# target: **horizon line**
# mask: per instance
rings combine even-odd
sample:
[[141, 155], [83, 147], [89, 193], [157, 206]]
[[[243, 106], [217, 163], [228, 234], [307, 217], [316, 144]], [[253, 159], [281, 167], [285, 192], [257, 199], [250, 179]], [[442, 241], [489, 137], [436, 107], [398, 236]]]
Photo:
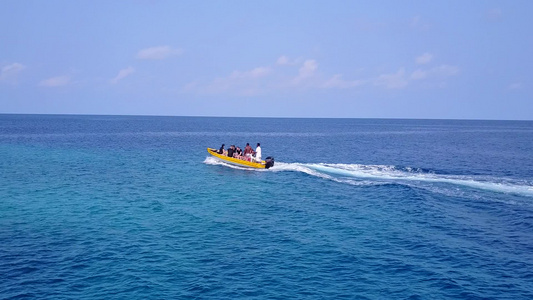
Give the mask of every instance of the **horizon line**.
[[419, 118], [397, 117], [317, 117], [301, 117], [292, 116], [294, 117], [286, 116], [221, 116], [199, 115], [180, 115], [136, 114], [104, 114], [82, 113], [18, 113], [0, 112], [0, 115], [31, 115], [54, 116], [105, 116], [128, 117], [186, 117], [209, 118], [246, 118], [279, 119], [370, 119], [393, 120], [432, 120], [439, 121], [437, 120], [447, 121], [445, 120], [454, 121], [516, 121], [531, 122], [533, 119], [488, 119], [478, 118], [480, 119], [472, 118]]

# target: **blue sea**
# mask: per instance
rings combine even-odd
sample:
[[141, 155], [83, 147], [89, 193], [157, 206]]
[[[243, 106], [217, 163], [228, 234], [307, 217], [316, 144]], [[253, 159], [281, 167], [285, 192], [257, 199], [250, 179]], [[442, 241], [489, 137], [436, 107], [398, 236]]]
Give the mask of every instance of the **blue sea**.
[[[242, 118], [48, 115], [0, 115], [0, 299], [514, 299], [533, 299], [533, 121], [478, 121], [442, 120]], [[263, 157], [274, 156], [276, 165], [270, 170], [244, 169], [218, 162], [207, 153], [206, 148], [232, 144], [242, 147], [261, 142]]]

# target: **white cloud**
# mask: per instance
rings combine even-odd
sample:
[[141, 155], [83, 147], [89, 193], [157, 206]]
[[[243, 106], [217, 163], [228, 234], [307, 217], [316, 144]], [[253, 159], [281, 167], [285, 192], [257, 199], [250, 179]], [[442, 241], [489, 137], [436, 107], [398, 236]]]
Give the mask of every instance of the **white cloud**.
[[160, 60], [165, 59], [172, 56], [181, 54], [183, 51], [180, 49], [175, 49], [169, 46], [157, 46], [159, 47], [154, 47], [143, 49], [138, 52], [136, 57], [139, 59], [156, 60]]
[[[347, 89], [358, 88], [372, 85], [387, 89], [401, 89], [417, 81], [425, 81], [424, 86], [431, 87], [445, 86], [445, 78], [457, 75], [460, 69], [456, 66], [444, 64], [430, 68], [421, 66], [413, 71], [409, 71], [403, 68], [391, 73], [384, 73], [378, 76], [372, 75], [362, 76], [358, 79], [345, 79], [342, 74], [330, 75], [324, 74], [319, 71], [319, 63], [314, 59], [298, 59], [300, 63], [294, 64], [297, 60], [292, 60], [286, 56], [282, 54], [272, 66], [257, 67], [246, 71], [234, 71], [224, 77], [219, 77], [206, 84], [196, 81], [184, 86], [183, 91], [214, 94], [253, 95], [262, 94], [277, 90], [309, 90], [321, 88], [326, 89]], [[416, 59], [422, 64], [428, 64], [434, 57], [429, 53], [425, 53]]]
[[185, 86], [183, 86], [182, 90], [186, 92], [194, 92], [199, 90], [201, 85], [198, 81], [188, 82]]
[[322, 87], [325, 88], [351, 88], [355, 87], [360, 86], [366, 83], [364, 80], [346, 80], [342, 79], [342, 75], [338, 74], [323, 83]]
[[440, 65], [440, 66], [428, 69], [418, 69], [410, 73], [407, 72], [403, 67], [396, 72], [392, 73], [385, 73], [373, 78], [365, 78], [357, 80], [346, 80], [342, 78], [342, 75], [338, 74], [323, 82], [321, 86], [323, 88], [351, 88], [364, 86], [370, 84], [388, 89], [401, 89], [406, 87], [414, 81], [420, 81], [424, 80], [429, 82], [433, 86], [443, 86], [443, 80], [458, 74], [460, 70], [457, 66], [445, 65]]
[[416, 58], [416, 63], [419, 64], [426, 64], [432, 61], [433, 57], [433, 55], [429, 53], [424, 53]]
[[415, 30], [426, 31], [430, 29], [430, 24], [426, 22], [419, 16], [416, 16], [412, 18], [410, 22], [410, 27]]
[[284, 56], [280, 56], [277, 61], [276, 64], [281, 65], [285, 65], [289, 64], [289, 59], [288, 57], [283, 55]]
[[309, 81], [315, 74], [318, 68], [318, 64], [315, 60], [309, 59], [311, 60], [305, 60], [301, 66], [298, 71], [298, 75], [293, 78], [288, 85], [295, 87], [297, 86], [301, 87], [305, 84], [307, 87], [314, 86], [316, 87], [321, 85], [320, 83], [314, 82]]
[[216, 93], [229, 92], [235, 94], [248, 96], [258, 94], [264, 87], [264, 82], [262, 78], [268, 76], [272, 71], [270, 67], [257, 67], [247, 71], [234, 71], [228, 76], [215, 79], [203, 89], [197, 82], [186, 85], [186, 90], [197, 90], [201, 92], [212, 93]]
[[[428, 69], [418, 69], [412, 72], [409, 78], [404, 78], [409, 82], [419, 80], [433, 81], [434, 86], [442, 86], [445, 84], [444, 79], [457, 75], [460, 71], [459, 67], [450, 65], [443, 64], [439, 66]], [[438, 84], [435, 83], [438, 82]]]
[[[249, 96], [263, 93], [272, 89], [281, 89], [299, 87], [320, 87], [320, 82], [316, 80], [312, 81], [306, 80], [314, 77], [319, 64], [313, 59], [303, 61], [300, 59], [291, 60], [286, 56], [279, 57], [274, 66], [263, 66], [244, 71], [237, 70], [232, 72], [227, 76], [214, 79], [211, 83], [204, 85], [198, 82], [192, 82], [184, 87], [185, 91], [215, 94], [226, 93]], [[291, 68], [297, 68], [298, 74], [292, 77], [287, 77], [280, 66], [288, 66]], [[331, 85], [336, 84], [332, 82]]]
[[67, 85], [70, 81], [70, 77], [66, 76], [60, 76], [56, 77], [53, 77], [48, 79], [42, 80], [39, 84], [39, 86], [48, 87], [58, 87]]
[[230, 78], [257, 78], [265, 76], [269, 74], [271, 70], [269, 67], [258, 67], [248, 71], [234, 71], [230, 76]]
[[276, 65], [291, 66], [300, 64], [303, 60], [301, 57], [294, 59], [291, 60], [290, 58], [284, 55], [281, 55], [276, 62]]
[[117, 76], [109, 81], [113, 84], [119, 83], [117, 82], [119, 81], [135, 72], [135, 70], [134, 68], [130, 66], [130, 67], [120, 70]]
[[27, 67], [19, 63], [12, 63], [12, 64], [2, 67], [0, 74], [0, 81], [12, 79], [14, 78]]
[[[293, 81], [292, 86], [316, 88], [316, 87], [325, 88], [335, 88], [344, 89], [360, 87], [372, 84], [376, 86], [388, 89], [401, 89], [406, 87], [414, 81], [424, 80], [436, 83], [432, 86], [442, 86], [444, 79], [458, 74], [460, 69], [456, 66], [448, 65], [442, 65], [428, 69], [418, 69], [412, 72], [407, 72], [404, 68], [392, 73], [385, 73], [375, 77], [368, 77], [355, 80], [345, 80], [341, 74], [337, 74], [324, 81], [320, 79], [320, 74], [317, 73], [318, 65], [314, 60], [303, 65], [300, 69], [299, 75]], [[305, 81], [305, 87], [302, 79], [307, 78], [313, 76], [314, 80]]]
[[317, 62], [314, 60], [306, 60], [302, 66], [299, 70], [299, 75], [298, 75], [300, 78], [304, 78], [312, 76], [315, 72], [317, 70], [318, 66]]
[[422, 71], [424, 70], [417, 69], [411, 74], [410, 78], [414, 80], [418, 80], [425, 79], [427, 76], [428, 71]]
[[387, 88], [388, 89], [398, 89], [403, 88], [407, 86], [409, 82], [407, 77], [406, 77], [404, 69], [400, 69], [395, 73], [388, 74], [384, 74], [380, 75], [376, 80], [375, 78], [374, 84], [378, 86], [383, 86]]

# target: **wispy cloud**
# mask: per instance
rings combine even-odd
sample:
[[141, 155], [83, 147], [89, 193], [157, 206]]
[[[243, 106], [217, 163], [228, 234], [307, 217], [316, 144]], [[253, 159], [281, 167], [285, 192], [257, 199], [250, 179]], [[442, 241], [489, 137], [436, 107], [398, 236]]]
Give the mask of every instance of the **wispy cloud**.
[[109, 81], [113, 84], [115, 84], [119, 82], [119, 81], [132, 74], [136, 71], [135, 70], [134, 68], [130, 66], [130, 67], [120, 70], [117, 76]]
[[271, 72], [271, 67], [257, 67], [247, 71], [242, 71], [236, 70], [227, 76], [214, 79], [214, 80], [203, 89], [197, 82], [186, 85], [186, 90], [196, 90], [203, 93], [215, 94], [220, 93], [227, 92], [235, 94], [249, 96], [257, 94], [264, 89], [264, 84], [260, 84], [262, 78], [267, 77]]
[[429, 53], [424, 53], [416, 58], [415, 60], [417, 64], [426, 64], [432, 61], [433, 57], [433, 55]]
[[269, 74], [271, 70], [269, 67], [258, 67], [248, 71], [236, 71], [232, 72], [229, 78], [236, 79], [258, 78], [265, 76]]
[[144, 49], [143, 49], [138, 52], [136, 57], [139, 59], [152, 60], [160, 60], [168, 58], [172, 56], [178, 55], [182, 53], [184, 51], [183, 50], [175, 48], [173, 48], [169, 46], [159, 46], [155, 47], [152, 47]]
[[411, 80], [415, 80], [436, 79], [440, 80], [457, 75], [460, 71], [459, 67], [450, 65], [443, 64], [435, 67], [423, 70], [424, 69], [418, 69], [412, 72], [409, 78]]
[[410, 79], [415, 80], [419, 80], [427, 78], [428, 72], [420, 69], [417, 69], [411, 74]]
[[439, 66], [427, 69], [418, 69], [410, 73], [405, 70], [405, 68], [401, 68], [397, 71], [392, 73], [385, 73], [381, 74], [376, 77], [370, 77], [354, 80], [344, 80], [340, 74], [334, 76], [322, 84], [322, 88], [356, 88], [368, 85], [372, 85], [388, 89], [401, 89], [405, 88], [416, 81], [424, 81], [433, 83], [433, 86], [443, 86], [444, 80], [457, 74], [461, 71], [457, 66], [447, 65], [441, 65]]
[[23, 65], [19, 63], [13, 63], [2, 67], [0, 74], [0, 81], [7, 81], [15, 79], [19, 73], [23, 71], [26, 67]]
[[431, 27], [429, 23], [422, 19], [422, 17], [418, 16], [414, 16], [410, 21], [410, 25], [409, 25], [412, 29], [420, 31], [428, 31], [430, 28]]
[[364, 80], [345, 80], [343, 79], [341, 74], [337, 74], [323, 83], [322, 88], [342, 88], [340, 89], [352, 88], [364, 85], [367, 82]]
[[453, 76], [458, 74], [460, 70], [459, 67], [450, 65], [443, 64], [441, 65], [430, 69], [430, 73], [436, 76], [441, 77], [448, 77]]
[[58, 77], [53, 77], [48, 79], [42, 80], [39, 84], [39, 86], [46, 87], [59, 87], [68, 85], [70, 82], [70, 77], [68, 76], [56, 76]]
[[288, 57], [283, 55], [284, 56], [280, 56], [277, 61], [276, 64], [281, 65], [288, 65], [289, 63], [289, 59]]
[[443, 64], [429, 68], [424, 66], [433, 60], [433, 54], [426, 53], [414, 59], [421, 65], [415, 71], [409, 71], [405, 68], [401, 68], [394, 72], [387, 72], [377, 75], [371, 73], [355, 79], [345, 78], [343, 74], [337, 74], [328, 76], [319, 71], [319, 63], [314, 59], [305, 59], [296, 64], [286, 56], [281, 56], [270, 66], [257, 67], [246, 71], [233, 71], [229, 75], [217, 78], [206, 85], [196, 80], [184, 86], [184, 91], [213, 94], [219, 94], [224, 93], [249, 96], [267, 93], [274, 90], [307, 90], [320, 88], [325, 89], [352, 89], [372, 86], [387, 89], [403, 89], [415, 82], [426, 81], [427, 86], [438, 87], [445, 86], [445, 79], [458, 74], [460, 70], [457, 66]]
[[291, 59], [287, 56], [284, 55], [280, 56], [276, 62], [276, 65], [289, 66], [293, 66], [302, 63], [303, 59], [301, 57], [293, 59]]
[[318, 65], [316, 61], [314, 60], [306, 60], [302, 66], [299, 70], [299, 77], [304, 78], [312, 76], [318, 68]]
[[409, 82], [404, 70], [403, 68], [394, 73], [383, 74], [378, 76], [374, 81], [374, 84], [378, 86], [383, 86], [387, 88], [388, 89], [398, 89], [403, 88], [407, 86]]
[[[204, 85], [199, 82], [191, 82], [183, 88], [187, 91], [195, 91], [201, 93], [217, 94], [222, 93], [227, 93], [237, 95], [245, 95], [247, 96], [260, 94], [274, 89], [295, 88], [303, 88], [316, 84], [315, 82], [311, 83], [306, 80], [314, 77], [319, 64], [313, 59], [304, 60], [300, 59], [290, 59], [286, 56], [280, 56], [272, 66], [263, 66], [244, 71], [238, 70], [233, 71], [229, 75], [217, 78], [208, 84]], [[297, 71], [298, 75], [287, 76], [287, 74], [290, 70]], [[289, 69], [284, 68], [289, 66]]]
[[318, 68], [318, 63], [313, 59], [308, 59], [310, 60], [305, 60], [303, 64], [301, 66], [298, 71], [298, 75], [292, 80], [292, 85], [298, 85], [302, 83], [307, 79], [312, 77], [315, 73]]

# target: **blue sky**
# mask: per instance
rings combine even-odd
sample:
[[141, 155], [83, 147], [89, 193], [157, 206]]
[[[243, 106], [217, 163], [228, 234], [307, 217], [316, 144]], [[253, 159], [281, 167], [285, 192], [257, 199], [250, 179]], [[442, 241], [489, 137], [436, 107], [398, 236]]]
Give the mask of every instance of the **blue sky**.
[[1, 0], [0, 5], [0, 113], [49, 113], [220, 116], [396, 118], [509, 119], [533, 120], [533, 22], [531, 16], [533, 1], [184, 1], [133, 0], [129, 1], [37, 1]]

